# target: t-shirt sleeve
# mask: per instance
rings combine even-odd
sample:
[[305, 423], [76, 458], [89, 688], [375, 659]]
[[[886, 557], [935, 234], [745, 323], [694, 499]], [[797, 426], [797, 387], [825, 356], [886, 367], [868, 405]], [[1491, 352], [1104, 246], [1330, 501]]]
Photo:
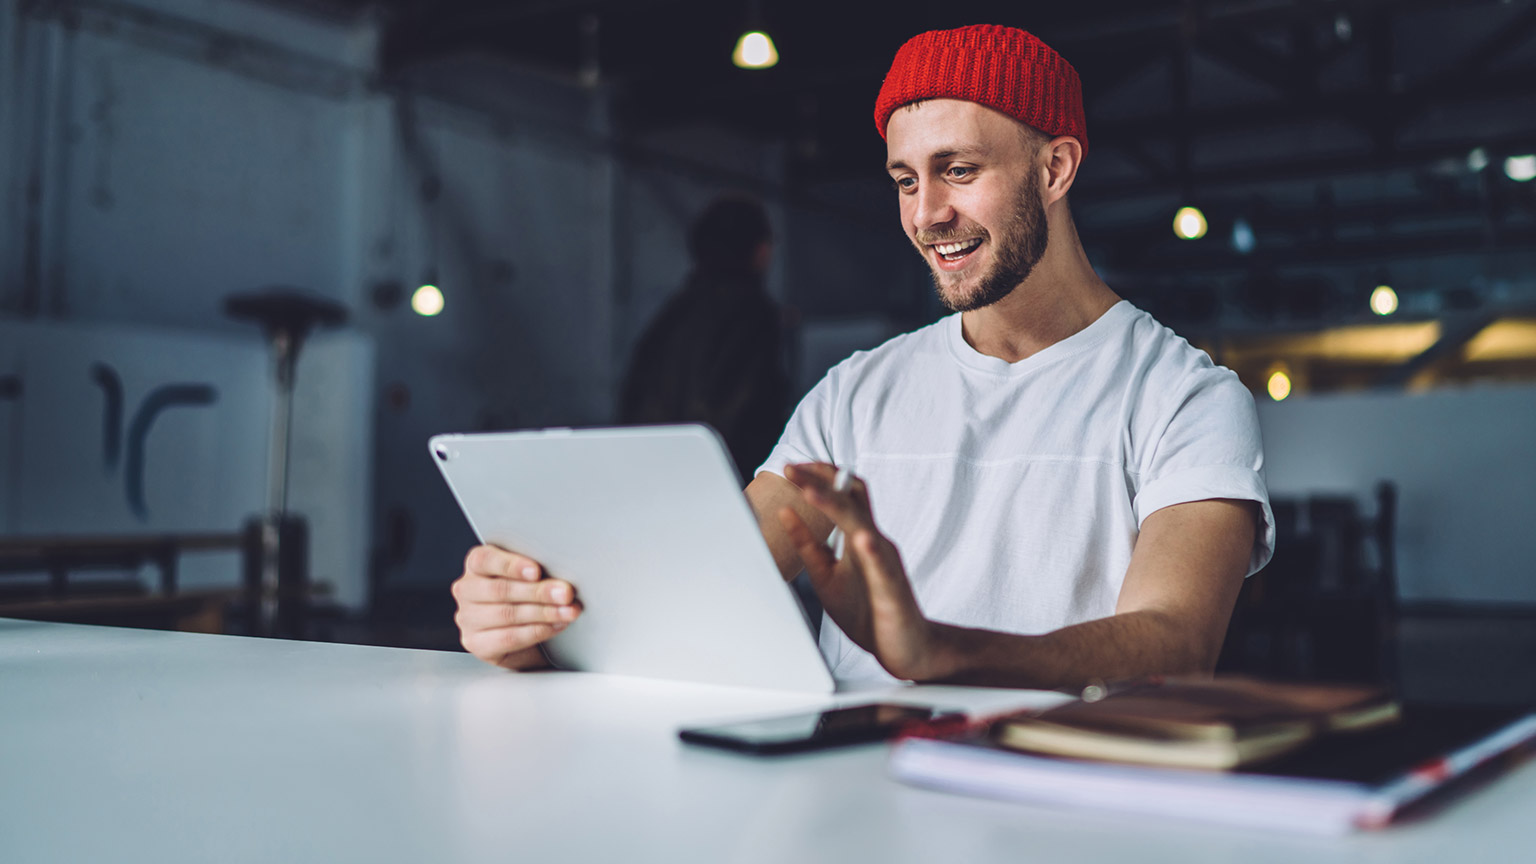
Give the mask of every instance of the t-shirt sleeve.
[[789, 464], [809, 462], [835, 462], [832, 443], [833, 416], [837, 369], [834, 368], [801, 400], [789, 420], [782, 435], [764, 463], [754, 472], [754, 476], [765, 471], [783, 476], [785, 468]]
[[1209, 367], [1195, 372], [1141, 468], [1141, 482], [1133, 502], [1138, 526], [1154, 511], [1176, 504], [1219, 498], [1255, 501], [1261, 505], [1263, 525], [1256, 538], [1249, 565], [1248, 576], [1262, 568], [1272, 556], [1275, 542], [1275, 524], [1264, 479], [1262, 446], [1254, 402], [1250, 393], [1230, 370]]

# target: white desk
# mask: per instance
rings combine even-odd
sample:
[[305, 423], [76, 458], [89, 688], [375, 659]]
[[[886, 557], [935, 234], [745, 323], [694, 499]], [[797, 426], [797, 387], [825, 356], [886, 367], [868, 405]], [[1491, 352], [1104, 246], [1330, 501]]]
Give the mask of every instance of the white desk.
[[[674, 738], [680, 724], [815, 706], [815, 697], [563, 673], [516, 675], [485, 666], [467, 655], [0, 620], [0, 862], [489, 862], [493, 861], [908, 862], [919, 864], [1013, 860], [1091, 862], [1419, 862], [1528, 860], [1536, 843], [1536, 764], [1528, 764], [1425, 821], [1340, 840], [1298, 838], [972, 799], [905, 787], [885, 777], [883, 746], [764, 760], [688, 747]], [[985, 708], [1056, 698], [1050, 694], [911, 687], [906, 698]]]

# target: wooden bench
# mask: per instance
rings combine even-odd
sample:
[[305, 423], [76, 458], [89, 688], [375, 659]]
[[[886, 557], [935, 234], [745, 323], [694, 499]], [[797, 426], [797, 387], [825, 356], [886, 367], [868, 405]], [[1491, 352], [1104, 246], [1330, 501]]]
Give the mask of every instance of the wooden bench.
[[[200, 632], [224, 632], [225, 608], [241, 593], [235, 590], [179, 591], [177, 562], [185, 551], [240, 551], [249, 540], [241, 533], [204, 533], [194, 534], [41, 536], [0, 538], [0, 575], [46, 574], [47, 585], [15, 584], [0, 589], [0, 617]], [[151, 564], [160, 571], [159, 591], [151, 593], [136, 578], [103, 582], [71, 581], [69, 575], [77, 571], [136, 571]]]

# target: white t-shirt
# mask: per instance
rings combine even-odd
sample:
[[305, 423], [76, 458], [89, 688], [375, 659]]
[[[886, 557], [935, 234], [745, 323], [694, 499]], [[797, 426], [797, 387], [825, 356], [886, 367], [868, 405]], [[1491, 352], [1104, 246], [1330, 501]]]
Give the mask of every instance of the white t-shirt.
[[[1121, 301], [1087, 328], [1015, 364], [979, 353], [963, 339], [959, 313], [838, 363], [801, 402], [762, 470], [781, 474], [789, 463], [822, 461], [848, 467], [868, 483], [875, 522], [898, 547], [922, 611], [932, 620], [1015, 633], [1036, 634], [1112, 614], [1141, 524], [1148, 514], [1173, 504], [1219, 497], [1261, 502], [1265, 526], [1255, 542], [1249, 574], [1266, 564], [1274, 546], [1274, 524], [1262, 471], [1262, 452], [1253, 398], [1235, 375], [1127, 301]], [[819, 642], [836, 679], [892, 679], [871, 655], [854, 645], [828, 618], [823, 620]]]

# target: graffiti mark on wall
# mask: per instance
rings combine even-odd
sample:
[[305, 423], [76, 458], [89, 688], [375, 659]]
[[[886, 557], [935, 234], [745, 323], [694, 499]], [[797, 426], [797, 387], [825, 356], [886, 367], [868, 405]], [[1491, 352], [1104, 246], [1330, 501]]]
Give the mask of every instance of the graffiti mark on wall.
[[135, 515], [142, 521], [148, 518], [148, 509], [144, 499], [145, 445], [151, 426], [162, 412], [172, 407], [206, 405], [216, 402], [216, 390], [207, 384], [174, 384], [163, 386], [152, 391], [145, 397], [128, 428], [127, 437], [127, 453], [124, 476], [127, 499]]
[[92, 366], [91, 373], [92, 380], [100, 387], [103, 393], [103, 462], [105, 471], [109, 474], [116, 470], [119, 460], [121, 445], [121, 433], [123, 410], [123, 394], [121, 378], [113, 367], [107, 364], [98, 362]]
[[205, 383], [181, 383], [164, 385], [149, 392], [141, 401], [124, 433], [123, 428], [124, 399], [121, 378], [111, 365], [98, 362], [91, 367], [91, 378], [103, 393], [102, 451], [104, 467], [109, 474], [116, 470], [126, 442], [126, 456], [123, 467], [124, 494], [131, 510], [141, 522], [149, 519], [149, 510], [145, 496], [146, 446], [151, 429], [161, 414], [172, 408], [210, 405], [217, 401], [217, 389]]

